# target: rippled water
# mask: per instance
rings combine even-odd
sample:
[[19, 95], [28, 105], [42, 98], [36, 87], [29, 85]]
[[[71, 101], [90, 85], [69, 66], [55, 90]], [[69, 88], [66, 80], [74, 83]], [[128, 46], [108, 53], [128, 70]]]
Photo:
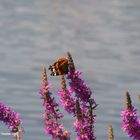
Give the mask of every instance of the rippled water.
[[[25, 129], [24, 140], [51, 140], [50, 137], [45, 135], [43, 129], [43, 122], [40, 116], [43, 112], [41, 100], [39, 98], [38, 91], [41, 82], [40, 78], [42, 65], [46, 65], [47, 66], [59, 57], [64, 56], [67, 51], [71, 52], [77, 68], [83, 72], [83, 76], [86, 81], [94, 92], [94, 97], [99, 105], [96, 111], [97, 121], [95, 129], [95, 133], [98, 140], [103, 140], [107, 139], [107, 125], [111, 122], [114, 128], [115, 139], [127, 140], [129, 139], [126, 134], [121, 131], [121, 122], [120, 113], [124, 106], [124, 94], [127, 89], [131, 92], [133, 102], [138, 108], [139, 102], [137, 97], [140, 92], [140, 23], [140, 1], [138, 0], [84, 0], [0, 0], [0, 95], [0, 99], [7, 105], [11, 106], [16, 111], [20, 112], [23, 123]], [[53, 83], [53, 87], [52, 91], [55, 95], [60, 85], [59, 78], [49, 77], [49, 81]], [[66, 116], [63, 121], [66, 127], [72, 131], [72, 125], [71, 125], [73, 118], [66, 114]], [[0, 135], [0, 139], [5, 140], [13, 139], [9, 136], [4, 136]], [[7, 132], [6, 128], [2, 123], [0, 130], [2, 132]], [[72, 140], [76, 139], [73, 135]]]

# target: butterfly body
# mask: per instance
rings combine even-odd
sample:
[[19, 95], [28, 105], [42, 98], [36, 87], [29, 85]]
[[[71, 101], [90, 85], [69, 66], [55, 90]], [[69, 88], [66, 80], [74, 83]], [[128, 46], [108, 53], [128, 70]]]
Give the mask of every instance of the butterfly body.
[[49, 70], [51, 71], [51, 76], [55, 76], [64, 75], [68, 73], [68, 60], [66, 58], [62, 57], [60, 58], [55, 62], [54, 63], [54, 64], [49, 66]]

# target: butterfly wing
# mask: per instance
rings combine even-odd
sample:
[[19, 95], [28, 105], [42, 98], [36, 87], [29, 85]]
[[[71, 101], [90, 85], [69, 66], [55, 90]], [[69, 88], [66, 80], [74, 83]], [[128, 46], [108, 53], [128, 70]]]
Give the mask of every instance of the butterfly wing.
[[60, 58], [55, 62], [54, 63], [54, 64], [49, 66], [49, 70], [51, 71], [51, 74], [49, 75], [54, 76], [64, 75], [68, 73], [68, 60], [64, 58]]

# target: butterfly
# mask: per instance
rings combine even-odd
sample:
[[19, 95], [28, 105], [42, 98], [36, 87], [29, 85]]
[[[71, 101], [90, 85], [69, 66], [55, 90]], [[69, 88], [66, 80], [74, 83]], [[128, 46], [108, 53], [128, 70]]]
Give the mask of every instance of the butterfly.
[[48, 69], [51, 71], [51, 74], [49, 75], [54, 76], [64, 75], [68, 73], [68, 59], [67, 59], [63, 57], [59, 58], [58, 59], [56, 62], [55, 61], [53, 65], [50, 65]]

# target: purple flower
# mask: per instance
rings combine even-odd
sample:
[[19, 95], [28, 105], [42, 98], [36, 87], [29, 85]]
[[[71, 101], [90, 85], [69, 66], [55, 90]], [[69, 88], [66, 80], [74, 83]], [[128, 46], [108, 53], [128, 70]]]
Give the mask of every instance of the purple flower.
[[93, 94], [89, 87], [86, 85], [84, 81], [81, 77], [81, 72], [75, 69], [75, 66], [71, 55], [68, 51], [67, 55], [69, 64], [69, 71], [67, 75], [67, 79], [69, 80], [69, 85], [72, 92], [75, 92], [76, 102], [76, 119], [74, 123], [74, 125], [77, 135], [77, 140], [94, 140], [96, 139], [94, 135], [94, 129], [95, 117], [96, 117], [93, 113], [93, 111], [96, 107], [97, 105], [94, 99], [93, 97], [92, 99], [92, 94]]
[[122, 117], [122, 128], [124, 132], [127, 132], [129, 137], [131, 137], [136, 140], [140, 140], [140, 121], [139, 123], [137, 115], [137, 111], [132, 105], [131, 109], [129, 109], [122, 111], [121, 115]]
[[[93, 115], [93, 110], [97, 105], [94, 99], [92, 98], [91, 97], [92, 93], [89, 87], [85, 84], [84, 80], [82, 80], [80, 76], [81, 74], [82, 73], [76, 70], [72, 72], [68, 72], [67, 79], [69, 79], [69, 85], [71, 88], [71, 90], [75, 92], [76, 97], [79, 101], [79, 106], [81, 105], [80, 113], [82, 117], [81, 116], [79, 120], [77, 115], [77, 117], [75, 121], [74, 125], [77, 135], [77, 140], [94, 140], [96, 139], [94, 135], [94, 128], [93, 124], [95, 123], [95, 115]], [[76, 110], [78, 110], [77, 108]]]
[[52, 119], [50, 114], [48, 113], [46, 113], [44, 117], [45, 117], [45, 129], [46, 133], [50, 134], [54, 140], [70, 140], [70, 135], [68, 131], [67, 130], [63, 130], [63, 128], [62, 124], [61, 124], [57, 121], [55, 121]]
[[0, 104], [0, 121], [4, 122], [8, 127], [9, 128], [11, 133], [15, 133], [19, 131], [19, 128], [22, 123], [21, 119], [19, 119], [19, 113], [12, 111], [10, 107], [5, 106], [1, 101]]
[[62, 89], [58, 91], [59, 97], [60, 95], [61, 103], [64, 107], [65, 110], [69, 113], [73, 113], [74, 117], [76, 117], [74, 124], [74, 127], [77, 134], [77, 140], [95, 140], [94, 133], [94, 129], [93, 131], [94, 126], [93, 125], [95, 121], [95, 115], [93, 115], [93, 109], [94, 101], [93, 99], [89, 99], [88, 104], [89, 102], [89, 106], [85, 105], [85, 106], [83, 105], [81, 109], [80, 103], [78, 99], [77, 100], [72, 97], [73, 95], [73, 91], [69, 89], [67, 89], [66, 84], [66, 82], [64, 76], [61, 76], [61, 85]]
[[40, 91], [41, 98], [43, 99], [43, 105], [45, 109], [45, 112], [49, 113], [53, 116], [52, 117], [56, 119], [61, 118], [64, 116], [59, 112], [58, 105], [55, 100], [53, 96], [52, 98], [52, 94], [49, 90], [51, 86], [51, 85], [47, 80], [46, 70], [44, 67], [42, 74], [42, 85]]
[[67, 90], [59, 90], [58, 93], [59, 97], [60, 95], [60, 100], [61, 104], [67, 112], [71, 114], [72, 112], [75, 116], [76, 110], [76, 102], [74, 98], [72, 98], [72, 91], [69, 89], [65, 89]]
[[[67, 76], [67, 78], [69, 81], [69, 85], [71, 88], [71, 90], [75, 92], [77, 98], [78, 98], [84, 103], [90, 102], [89, 101], [90, 97], [91, 99], [92, 92], [89, 87], [85, 84], [84, 80], [82, 80], [80, 76], [81, 76], [81, 72], [80, 72], [77, 70], [73, 71], [75, 72], [69, 72]], [[94, 100], [94, 104], [96, 104], [95, 102]]]
[[94, 124], [96, 120], [95, 115], [91, 114], [91, 110], [90, 109], [88, 113], [87, 110], [82, 108], [81, 110], [79, 102], [77, 99], [76, 106], [76, 111], [77, 111], [76, 115], [76, 119], [74, 123], [74, 127], [77, 134], [77, 140], [94, 140], [96, 139], [94, 135], [94, 129], [93, 131], [94, 127], [93, 124]]
[[50, 85], [47, 80], [46, 70], [47, 69], [43, 68], [42, 77], [42, 85], [40, 91], [41, 98], [43, 99], [43, 105], [45, 109], [44, 120], [45, 118], [45, 132], [53, 136], [51, 137], [56, 140], [56, 139], [59, 140], [68, 140], [70, 139], [70, 135], [68, 131], [67, 130], [63, 130], [63, 129], [62, 125], [58, 122], [58, 118], [59, 119], [63, 117], [63, 114], [60, 113], [58, 108], [59, 106], [56, 102], [54, 98], [53, 96], [52, 98], [52, 93], [49, 91], [50, 87]]
[[138, 120], [137, 113], [137, 109], [133, 108], [135, 107], [133, 105], [132, 107], [131, 100], [129, 93], [127, 91], [126, 96], [126, 107], [124, 111], [123, 110], [121, 114], [122, 118], [122, 128], [124, 132], [127, 132], [128, 136], [134, 139], [135, 140], [140, 140], [140, 120]]
[[90, 126], [88, 122], [87, 124], [87, 122], [84, 118], [80, 120], [76, 119], [74, 123], [74, 127], [76, 132], [77, 132], [77, 139], [75, 140], [95, 140], [96, 139], [93, 134], [91, 130], [90, 131]]

